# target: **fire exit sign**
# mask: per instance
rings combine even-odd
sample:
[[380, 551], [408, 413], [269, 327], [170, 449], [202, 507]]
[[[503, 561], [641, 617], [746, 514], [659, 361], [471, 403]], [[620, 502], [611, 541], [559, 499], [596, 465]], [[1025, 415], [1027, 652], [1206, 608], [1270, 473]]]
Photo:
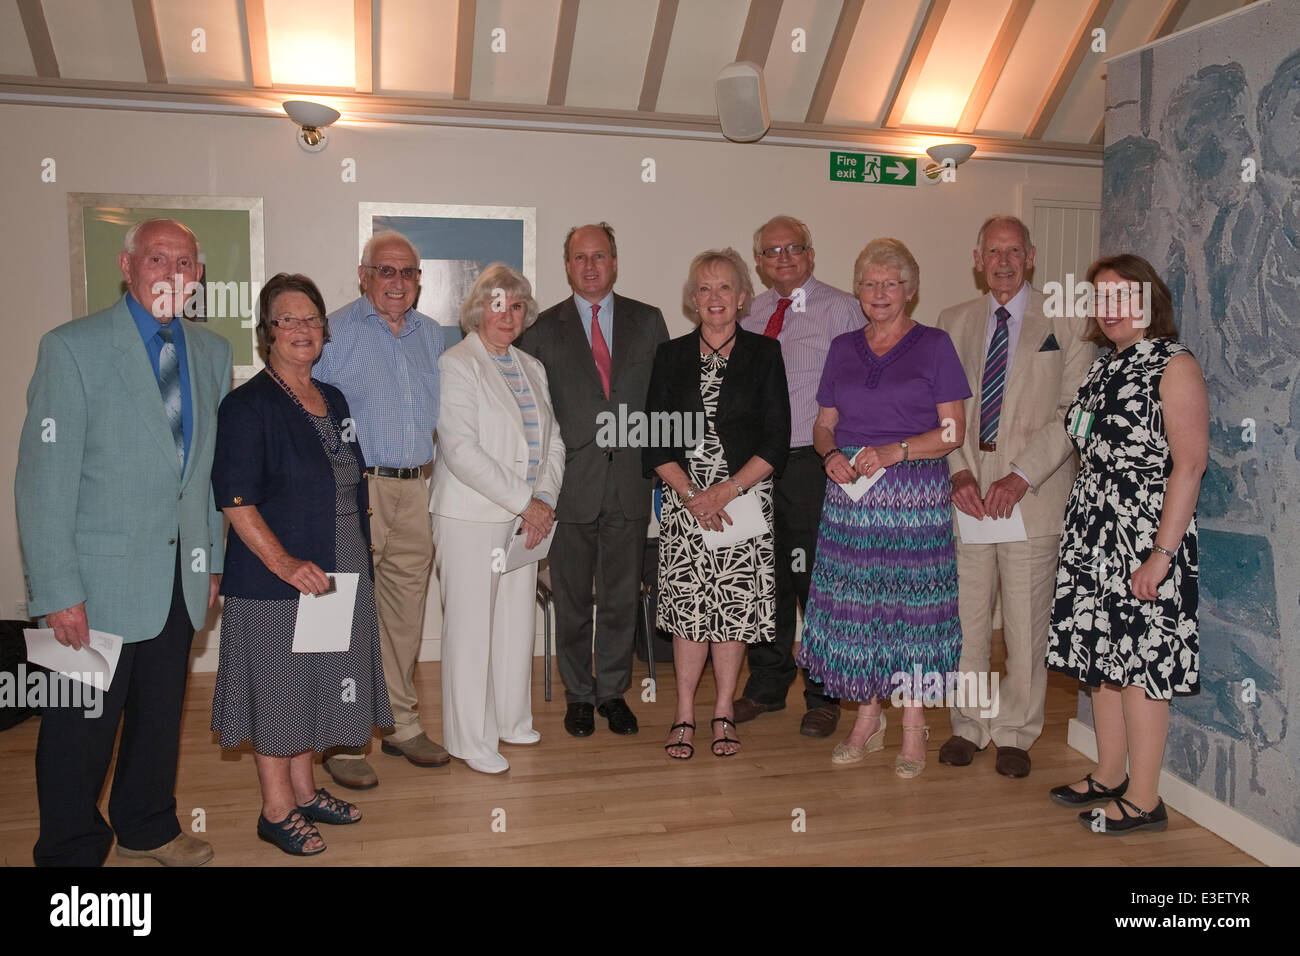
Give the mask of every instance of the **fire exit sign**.
[[833, 181], [912, 186], [916, 185], [916, 158], [870, 153], [831, 151], [829, 177]]

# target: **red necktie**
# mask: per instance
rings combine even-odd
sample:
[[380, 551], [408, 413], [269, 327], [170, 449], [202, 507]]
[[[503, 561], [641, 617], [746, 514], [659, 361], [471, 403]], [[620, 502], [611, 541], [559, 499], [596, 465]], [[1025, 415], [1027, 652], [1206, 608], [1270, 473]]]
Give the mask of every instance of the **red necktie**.
[[600, 308], [599, 304], [592, 304], [591, 329], [591, 345], [594, 359], [602, 384], [606, 399], [610, 398], [611, 356], [597, 318], [597, 314]]
[[763, 334], [767, 337], [774, 339], [778, 337], [782, 329], [784, 316], [788, 308], [792, 302], [792, 298], [779, 298], [778, 307], [769, 320]]

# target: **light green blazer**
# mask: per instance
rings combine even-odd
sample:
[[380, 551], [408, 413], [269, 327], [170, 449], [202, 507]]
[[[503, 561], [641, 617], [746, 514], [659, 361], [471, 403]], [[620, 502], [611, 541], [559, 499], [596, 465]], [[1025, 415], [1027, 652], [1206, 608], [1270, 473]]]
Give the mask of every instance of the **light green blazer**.
[[15, 494], [30, 614], [35, 617], [85, 602], [90, 627], [122, 636], [128, 643], [151, 639], [161, 631], [169, 613], [178, 547], [186, 608], [196, 629], [206, 618], [210, 573], [221, 572], [224, 546], [222, 518], [214, 504], [210, 481], [218, 405], [230, 388], [232, 351], [226, 339], [183, 319], [194, 427], [183, 475], [156, 379], [145, 346], [123, 298], [111, 308], [54, 328], [41, 339], [36, 369], [27, 393], [28, 410], [20, 440]]

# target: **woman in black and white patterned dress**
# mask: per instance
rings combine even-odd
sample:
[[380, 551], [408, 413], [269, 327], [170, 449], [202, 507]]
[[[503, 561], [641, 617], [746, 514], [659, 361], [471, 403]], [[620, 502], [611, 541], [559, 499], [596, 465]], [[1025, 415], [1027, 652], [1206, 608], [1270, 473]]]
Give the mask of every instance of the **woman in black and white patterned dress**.
[[[350, 430], [348, 402], [337, 388], [311, 379], [311, 370], [327, 337], [324, 303], [316, 286], [305, 276], [280, 273], [267, 282], [259, 297], [257, 335], [267, 368], [227, 396], [220, 408], [212, 480], [216, 503], [230, 519], [221, 592], [225, 598], [212, 724], [224, 748], [252, 741], [263, 795], [257, 835], [291, 855], [313, 855], [326, 849], [315, 823], [351, 824], [362, 818], [359, 809], [313, 786], [313, 754], [332, 747], [365, 745], [373, 727], [393, 724], [379, 645], [371, 560], [365, 533], [368, 501], [359, 444]], [[331, 573], [358, 574], [349, 648], [343, 651], [295, 653], [293, 645], [300, 594], [326, 594]]]
[[1104, 825], [1090, 812], [1080, 813], [1080, 822], [1097, 832], [1117, 833], [1140, 828], [1165, 829], [1168, 815], [1157, 791], [1173, 695], [1198, 692], [1196, 501], [1208, 454], [1208, 399], [1201, 371], [1192, 353], [1178, 343], [1169, 290], [1147, 261], [1131, 254], [1099, 259], [1087, 273], [1096, 293], [1096, 322], [1088, 336], [1111, 349], [1094, 363], [1069, 410], [1066, 423], [1082, 462], [1067, 504], [1047, 660], [1047, 668], [1072, 675], [1091, 687], [1099, 756], [1097, 769], [1078, 783], [1054, 788], [1052, 799], [1069, 807], [1108, 801]]
[[[674, 660], [678, 698], [677, 713], [666, 750], [670, 757], [686, 759], [693, 755], [695, 693], [707, 659], [713, 657], [717, 695], [714, 708], [712, 753], [728, 757], [740, 750], [734, 722], [733, 698], [746, 644], [775, 639], [775, 572], [773, 538], [772, 475], [783, 470], [789, 447], [790, 413], [784, 367], [778, 342], [741, 330], [738, 323], [753, 296], [747, 266], [733, 249], [701, 253], [692, 263], [683, 294], [683, 310], [699, 324], [699, 330], [659, 346], [646, 401], [653, 439], [642, 457], [647, 473], [654, 469], [665, 485], [659, 548], [658, 626], [674, 634]], [[729, 512], [756, 503], [768, 530], [756, 536], [710, 551], [702, 530], [719, 531], [733, 520]], [[682, 425], [678, 435], [654, 435], [656, 421], [675, 421]]]

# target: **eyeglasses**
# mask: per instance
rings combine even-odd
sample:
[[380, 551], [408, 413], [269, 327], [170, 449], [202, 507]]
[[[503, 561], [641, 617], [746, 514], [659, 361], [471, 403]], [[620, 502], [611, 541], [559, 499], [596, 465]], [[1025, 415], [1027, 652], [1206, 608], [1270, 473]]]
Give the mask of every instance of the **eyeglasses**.
[[800, 243], [791, 243], [784, 246], [772, 246], [761, 249], [760, 253], [763, 257], [771, 259], [778, 258], [783, 251], [787, 252], [792, 256], [797, 256], [806, 252], [809, 248], [808, 244]]
[[863, 280], [858, 283], [858, 288], [869, 293], [874, 292], [878, 287], [891, 296], [899, 290], [904, 284], [898, 280], [887, 280], [878, 282], [873, 280]]
[[320, 314], [302, 317], [288, 316], [279, 317], [270, 319], [270, 324], [278, 328], [289, 330], [304, 327], [315, 329], [322, 328], [325, 324], [325, 320]]
[[376, 271], [384, 279], [392, 279], [400, 273], [401, 277], [408, 281], [413, 281], [417, 279], [421, 276], [422, 270], [417, 267], [405, 267], [399, 270], [389, 265], [368, 265], [364, 267]]

